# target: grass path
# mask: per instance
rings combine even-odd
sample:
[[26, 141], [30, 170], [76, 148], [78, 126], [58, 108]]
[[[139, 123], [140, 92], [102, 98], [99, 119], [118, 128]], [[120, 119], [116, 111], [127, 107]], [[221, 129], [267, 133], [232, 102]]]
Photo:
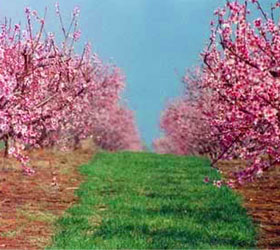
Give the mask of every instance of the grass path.
[[210, 168], [208, 160], [194, 157], [183, 157], [145, 153], [126, 153], [117, 153], [115, 154], [103, 153], [97, 154], [90, 163], [81, 167], [81, 172], [88, 177], [77, 192], [80, 202], [68, 210], [62, 218], [57, 221], [57, 232], [51, 249], [114, 249], [118, 248], [127, 249], [228, 249], [253, 248], [255, 244], [255, 232], [251, 219], [247, 217], [245, 209], [241, 207], [239, 198], [225, 186], [219, 189], [209, 184], [203, 184], [203, 179], [206, 175], [213, 179], [219, 178], [219, 174]]

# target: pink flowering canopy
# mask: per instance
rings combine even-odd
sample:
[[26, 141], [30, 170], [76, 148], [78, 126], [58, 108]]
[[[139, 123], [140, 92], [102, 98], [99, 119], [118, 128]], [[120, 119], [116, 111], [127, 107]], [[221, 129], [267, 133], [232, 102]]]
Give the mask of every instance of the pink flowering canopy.
[[[140, 149], [141, 142], [131, 113], [127, 109], [122, 116], [126, 118], [126, 124], [118, 120], [119, 114], [111, 111], [119, 108], [120, 94], [125, 85], [123, 76], [117, 67], [104, 64], [97, 55], [92, 53], [89, 43], [84, 48], [82, 54], [77, 54], [74, 47], [79, 40], [81, 33], [78, 27], [79, 8], [75, 8], [72, 14], [71, 24], [68, 28], [64, 27], [60, 13], [59, 5], [56, 3], [56, 11], [61, 27], [64, 38], [61, 46], [57, 44], [54, 34], [45, 32], [45, 17], [40, 17], [38, 13], [29, 8], [25, 9], [27, 24], [23, 29], [18, 23], [14, 25], [6, 21], [1, 25], [0, 45], [0, 139], [6, 143], [6, 153], [11, 154], [21, 161], [24, 170], [28, 173], [33, 173], [27, 166], [29, 158], [23, 152], [24, 148], [41, 147], [51, 146], [60, 142], [69, 142], [99, 135], [96, 130], [104, 125], [103, 130], [108, 129], [120, 134], [121, 126], [130, 126], [125, 138], [118, 134], [117, 138], [118, 142], [113, 141], [115, 135], [112, 131], [112, 138], [106, 138], [106, 145], [111, 144], [110, 150], [118, 150], [124, 147], [118, 145], [124, 143], [126, 149]], [[103, 121], [104, 113], [115, 122], [109, 123]], [[8, 145], [9, 141], [13, 145]], [[40, 28], [35, 29], [36, 25]]]
[[[258, 1], [254, 0], [251, 4], [248, 0], [241, 3], [237, 1], [227, 3], [225, 7], [216, 11], [218, 22], [212, 24], [212, 30], [211, 43], [203, 54], [205, 67], [203, 74], [202, 87], [211, 92], [210, 101], [215, 108], [214, 112], [204, 112], [211, 126], [220, 132], [219, 139], [223, 150], [218, 159], [231, 159], [234, 155], [248, 161], [248, 167], [237, 175], [239, 182], [252, 179], [270, 167], [278, 163], [280, 159], [279, 138], [280, 132], [279, 121], [280, 65], [280, 33], [279, 27], [274, 18], [274, 11], [280, 7], [278, 1], [272, 6], [270, 15], [265, 12]], [[249, 7], [256, 8], [261, 16], [251, 22]]]
[[105, 110], [97, 115], [100, 116], [93, 125], [94, 136], [94, 140], [98, 146], [109, 151], [122, 150], [141, 151], [143, 148], [140, 142], [140, 137], [135, 125], [134, 120], [133, 113], [125, 107], [120, 105], [116, 105], [109, 110]]
[[161, 154], [179, 154], [176, 152], [178, 152], [176, 148], [176, 144], [171, 140], [172, 139], [166, 136], [163, 136], [163, 137], [156, 139], [153, 142], [153, 147], [156, 153]]
[[172, 101], [166, 108], [162, 114], [160, 125], [162, 130], [164, 131], [165, 137], [159, 139], [154, 142], [154, 147], [157, 153], [174, 153], [179, 155], [196, 154], [217, 154], [218, 148], [210, 133], [210, 127], [208, 122], [201, 109], [201, 105], [204, 104], [204, 112], [212, 108], [206, 105], [209, 103], [209, 95], [205, 93], [204, 89], [198, 88], [201, 77], [200, 69], [196, 69], [194, 72], [188, 71], [183, 80], [185, 87], [185, 95]]
[[208, 130], [207, 123], [200, 122], [203, 118], [199, 110], [193, 104], [190, 100], [180, 99], [182, 100], [176, 100], [168, 106], [163, 115], [161, 119], [161, 127], [164, 131], [167, 137], [170, 144], [174, 146], [169, 148], [176, 154], [180, 155], [195, 154], [203, 153], [207, 151], [206, 147], [209, 141], [207, 138]]
[[[177, 106], [176, 116], [182, 117], [182, 113], [189, 117], [193, 114], [197, 117], [201, 117], [200, 124], [196, 119], [187, 119], [189, 123], [175, 122], [174, 114], [169, 116], [171, 120], [166, 122], [165, 114], [162, 120], [163, 126], [168, 135], [179, 133], [184, 130], [182, 140], [175, 144], [187, 148], [182, 152], [187, 153], [193, 148], [193, 142], [197, 146], [204, 140], [209, 140], [214, 144], [212, 156], [213, 164], [222, 159], [240, 158], [248, 162], [245, 170], [235, 175], [239, 183], [246, 181], [252, 181], [255, 177], [260, 175], [266, 170], [280, 162], [280, 122], [280, 28], [275, 13], [280, 7], [279, 1], [274, 2], [269, 13], [265, 12], [258, 0], [245, 1], [227, 1], [226, 5], [215, 12], [217, 20], [211, 22], [211, 32], [210, 43], [202, 54], [203, 63], [198, 80], [193, 82], [198, 92], [194, 105], [195, 111], [186, 109], [183, 104], [172, 104]], [[202, 135], [196, 136], [196, 130], [202, 123], [207, 124], [208, 132]], [[251, 14], [250, 9], [255, 8], [260, 15], [256, 18]], [[189, 98], [190, 93], [186, 93], [184, 98]], [[169, 107], [166, 113], [171, 112]]]

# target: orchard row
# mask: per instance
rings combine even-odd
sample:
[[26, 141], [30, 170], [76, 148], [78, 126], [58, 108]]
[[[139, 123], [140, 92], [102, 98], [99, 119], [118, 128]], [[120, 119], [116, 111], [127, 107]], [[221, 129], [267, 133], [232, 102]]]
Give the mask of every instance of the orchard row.
[[195, 70], [187, 72], [184, 78], [185, 92], [182, 96], [167, 106], [161, 118], [161, 127], [164, 132], [164, 137], [157, 140], [153, 143], [158, 153], [193, 154], [206, 154], [211, 157], [213, 165], [220, 160], [238, 158], [245, 160], [247, 164], [246, 169], [235, 174], [235, 180], [242, 184], [246, 181], [251, 181], [268, 169], [280, 163], [280, 25], [279, 21], [280, 5], [279, 0], [272, 5], [269, 11], [263, 8], [258, 0], [228, 1], [225, 6], [216, 10], [216, 20], [211, 22], [211, 34], [208, 46], [202, 53], [202, 65]]
[[0, 138], [5, 144], [5, 153], [12, 155], [20, 161], [25, 172], [32, 175], [32, 170], [28, 166], [29, 159], [26, 153], [26, 149], [57, 146], [63, 148], [75, 147], [80, 140], [91, 137], [97, 145], [108, 150], [118, 150], [123, 149], [138, 150], [142, 148], [138, 132], [134, 123], [133, 113], [125, 106], [120, 104], [120, 95], [125, 85], [125, 80], [119, 69], [112, 65], [104, 64], [96, 54], [92, 53], [90, 43], [84, 46], [82, 53], [77, 53], [76, 47], [81, 34], [78, 24], [79, 8], [74, 9], [69, 27], [65, 27], [58, 4], [56, 4], [56, 14], [61, 26], [63, 38], [62, 43], [57, 42], [54, 33], [45, 31], [45, 14], [42, 18], [37, 12], [29, 8], [25, 8], [26, 24], [23, 28], [18, 24], [13, 25], [11, 21], [6, 20], [1, 26], [0, 43]]

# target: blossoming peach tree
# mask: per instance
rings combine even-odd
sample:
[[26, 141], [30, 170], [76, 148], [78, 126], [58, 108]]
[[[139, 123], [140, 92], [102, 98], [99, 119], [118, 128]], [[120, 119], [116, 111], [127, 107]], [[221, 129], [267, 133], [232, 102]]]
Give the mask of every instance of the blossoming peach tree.
[[135, 125], [134, 121], [133, 114], [128, 108], [122, 105], [116, 105], [109, 110], [104, 110], [100, 113], [98, 113], [98, 118], [95, 123], [91, 124], [94, 126], [92, 130], [94, 133], [95, 143], [102, 148], [110, 151], [121, 150], [142, 151], [143, 147], [140, 142], [140, 137]]
[[[74, 138], [82, 139], [97, 134], [94, 130], [98, 122], [102, 125], [102, 112], [118, 105], [120, 93], [124, 86], [124, 79], [118, 68], [103, 64], [96, 54], [92, 53], [89, 43], [85, 46], [82, 53], [78, 54], [74, 48], [80, 37], [81, 33], [78, 28], [79, 9], [75, 8], [72, 14], [71, 22], [68, 28], [65, 27], [60, 13], [59, 5], [56, 3], [56, 13], [60, 22], [64, 41], [59, 46], [53, 33], [47, 33], [45, 29], [45, 22], [46, 10], [44, 17], [40, 17], [38, 13], [29, 8], [25, 8], [26, 20], [26, 27], [22, 28], [20, 24], [12, 25], [11, 21], [6, 20], [1, 26], [0, 45], [0, 138], [5, 144], [5, 154], [13, 155], [21, 162], [24, 170], [27, 174], [32, 174], [33, 170], [28, 167], [29, 157], [23, 153], [24, 148], [45, 147], [61, 141], [70, 141]], [[111, 124], [107, 123], [108, 129], [112, 126], [126, 126], [129, 122], [135, 131], [133, 115], [123, 115], [127, 118], [125, 123]], [[134, 143], [140, 145], [140, 139]], [[111, 117], [116, 113], [110, 112]], [[111, 148], [118, 150], [117, 146]], [[135, 137], [135, 135], [126, 135], [128, 136]]]
[[[218, 147], [213, 147], [214, 151], [212, 159], [213, 165], [220, 159], [231, 159], [235, 157], [246, 160], [247, 164], [246, 169], [235, 174], [236, 180], [240, 183], [254, 180], [255, 176], [260, 176], [264, 171], [278, 164], [280, 160], [280, 52], [280, 31], [277, 11], [279, 12], [280, 4], [278, 0], [272, 5], [268, 13], [263, 8], [258, 0], [227, 1], [226, 5], [216, 11], [217, 21], [211, 21], [211, 35], [209, 45], [202, 54], [203, 64], [199, 80], [194, 82], [202, 94], [196, 99], [195, 104], [202, 118], [200, 123], [207, 123], [209, 129], [203, 138], [211, 140]], [[197, 119], [189, 119], [188, 131], [185, 131], [185, 145], [192, 143], [201, 144], [201, 137], [195, 136]], [[193, 114], [192, 110], [183, 112], [187, 115]], [[250, 12], [250, 7], [256, 8], [254, 12]], [[255, 12], [260, 13], [255, 19]], [[178, 123], [172, 127], [175, 130]], [[167, 130], [167, 124], [163, 127]]]
[[[213, 158], [218, 154], [219, 148], [211, 133], [211, 129], [207, 117], [203, 114], [207, 111], [212, 111], [212, 108], [209, 104], [209, 94], [201, 86], [201, 76], [200, 68], [197, 68], [194, 72], [188, 71], [183, 79], [185, 86], [185, 91], [184, 95], [174, 100], [167, 106], [162, 115], [160, 125], [162, 130], [164, 131], [165, 137], [159, 139], [154, 142], [154, 146], [157, 152], [162, 153], [174, 153], [179, 155], [196, 154], [196, 155], [203, 154], [209, 154]], [[202, 105], [203, 107], [203, 113], [202, 110]]]

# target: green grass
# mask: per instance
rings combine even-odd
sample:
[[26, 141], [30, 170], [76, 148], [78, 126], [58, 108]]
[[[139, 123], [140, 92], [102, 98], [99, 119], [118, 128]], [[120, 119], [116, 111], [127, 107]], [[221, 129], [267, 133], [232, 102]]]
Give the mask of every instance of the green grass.
[[133, 249], [226, 249], [255, 248], [255, 230], [252, 222], [241, 205], [241, 200], [231, 190], [226, 187], [219, 189], [210, 184], [204, 184], [203, 180], [205, 176], [215, 179], [221, 178], [217, 172], [209, 167], [209, 163], [207, 159], [192, 157], [181, 157], [169, 155], [158, 155], [150, 153], [130, 153], [126, 152], [117, 154], [104, 153], [98, 154], [89, 164], [81, 167], [81, 172], [88, 177], [77, 192], [81, 202], [68, 210], [65, 214], [57, 223], [58, 230], [52, 245], [49, 249]]

